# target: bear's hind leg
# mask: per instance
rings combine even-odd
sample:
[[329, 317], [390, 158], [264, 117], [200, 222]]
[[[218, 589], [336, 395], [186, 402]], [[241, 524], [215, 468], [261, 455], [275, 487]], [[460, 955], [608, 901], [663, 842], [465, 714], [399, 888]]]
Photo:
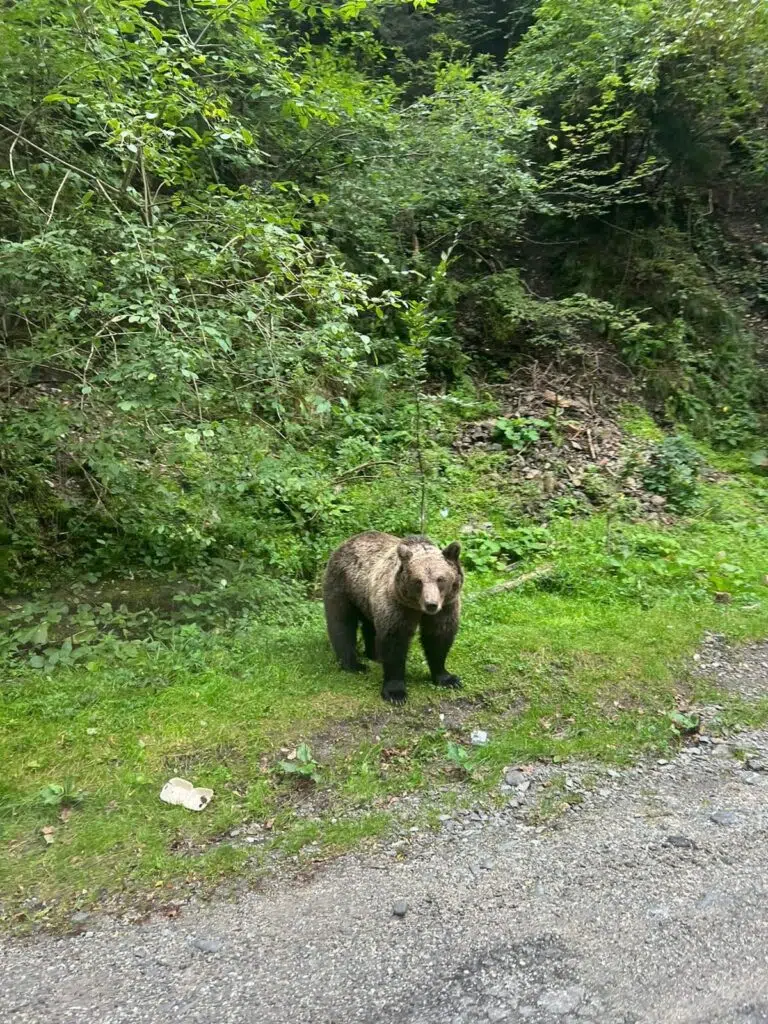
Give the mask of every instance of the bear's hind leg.
[[420, 638], [434, 685], [452, 688], [460, 688], [462, 684], [459, 677], [447, 671], [445, 662], [458, 630], [459, 620], [459, 607], [455, 604], [443, 608], [439, 613], [433, 616], [423, 615], [421, 621]]
[[361, 616], [361, 626], [364, 643], [365, 658], [372, 660], [376, 660], [377, 656], [376, 647], [376, 637], [374, 625], [366, 616]]
[[357, 627], [360, 616], [356, 608], [346, 597], [339, 595], [326, 595], [324, 600], [327, 628], [330, 641], [342, 669], [351, 672], [364, 672], [367, 668], [358, 660], [357, 649]]

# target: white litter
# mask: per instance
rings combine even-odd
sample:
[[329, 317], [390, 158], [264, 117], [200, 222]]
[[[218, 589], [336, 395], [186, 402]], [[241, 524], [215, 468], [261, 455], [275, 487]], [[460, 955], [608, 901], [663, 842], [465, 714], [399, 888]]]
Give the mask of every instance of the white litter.
[[470, 739], [472, 744], [480, 746], [487, 744], [488, 740], [488, 734], [486, 731], [477, 729], [471, 732]]
[[209, 804], [213, 796], [213, 790], [206, 788], [196, 788], [189, 781], [179, 778], [171, 778], [163, 787], [160, 794], [160, 799], [169, 804], [182, 806], [193, 811], [201, 811]]

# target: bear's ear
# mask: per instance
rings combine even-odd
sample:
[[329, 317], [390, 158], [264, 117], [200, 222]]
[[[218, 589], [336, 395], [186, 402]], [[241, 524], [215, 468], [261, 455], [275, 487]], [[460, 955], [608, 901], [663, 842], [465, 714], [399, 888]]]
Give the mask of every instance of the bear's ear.
[[442, 554], [447, 560], [458, 564], [461, 550], [461, 546], [459, 542], [453, 542], [443, 549]]
[[401, 542], [398, 546], [397, 551], [402, 563], [407, 564], [412, 557], [412, 549], [406, 545]]

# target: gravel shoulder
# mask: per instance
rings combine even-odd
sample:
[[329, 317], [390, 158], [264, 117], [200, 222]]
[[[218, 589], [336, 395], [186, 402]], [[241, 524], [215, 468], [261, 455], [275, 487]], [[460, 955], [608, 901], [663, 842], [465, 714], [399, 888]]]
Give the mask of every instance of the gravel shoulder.
[[[547, 828], [526, 826], [510, 811], [480, 821], [469, 815], [409, 844], [338, 860], [304, 886], [282, 883], [263, 894], [246, 893], [232, 902], [188, 907], [181, 917], [134, 926], [104, 918], [88, 919], [80, 936], [0, 942], [0, 1022], [76, 1021], [80, 1024], [250, 1024], [254, 1022], [465, 1024], [488, 1022], [547, 1024], [768, 1024], [768, 770], [768, 730], [682, 752], [672, 763], [642, 766], [606, 777], [584, 803]], [[755, 654], [749, 685], [754, 695], [765, 694], [768, 654], [768, 646]], [[755, 756], [752, 762], [733, 755], [743, 751]]]

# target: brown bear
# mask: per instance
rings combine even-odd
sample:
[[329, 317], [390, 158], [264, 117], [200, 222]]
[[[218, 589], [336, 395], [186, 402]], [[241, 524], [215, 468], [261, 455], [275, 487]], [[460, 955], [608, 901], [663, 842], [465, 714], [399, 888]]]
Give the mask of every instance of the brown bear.
[[409, 536], [402, 539], [380, 532], [367, 532], [352, 537], [335, 550], [329, 559], [324, 580], [324, 605], [329, 638], [342, 668], [354, 672], [366, 671], [357, 654], [357, 626], [361, 624], [366, 658], [382, 661], [383, 670], [382, 698], [401, 705], [406, 699], [405, 668], [409, 646], [416, 629], [420, 627], [420, 638], [434, 684], [445, 687], [461, 687], [460, 679], [446, 670], [445, 661], [459, 627], [460, 597], [464, 576], [459, 559], [461, 546], [455, 541], [442, 550], [424, 536]]

